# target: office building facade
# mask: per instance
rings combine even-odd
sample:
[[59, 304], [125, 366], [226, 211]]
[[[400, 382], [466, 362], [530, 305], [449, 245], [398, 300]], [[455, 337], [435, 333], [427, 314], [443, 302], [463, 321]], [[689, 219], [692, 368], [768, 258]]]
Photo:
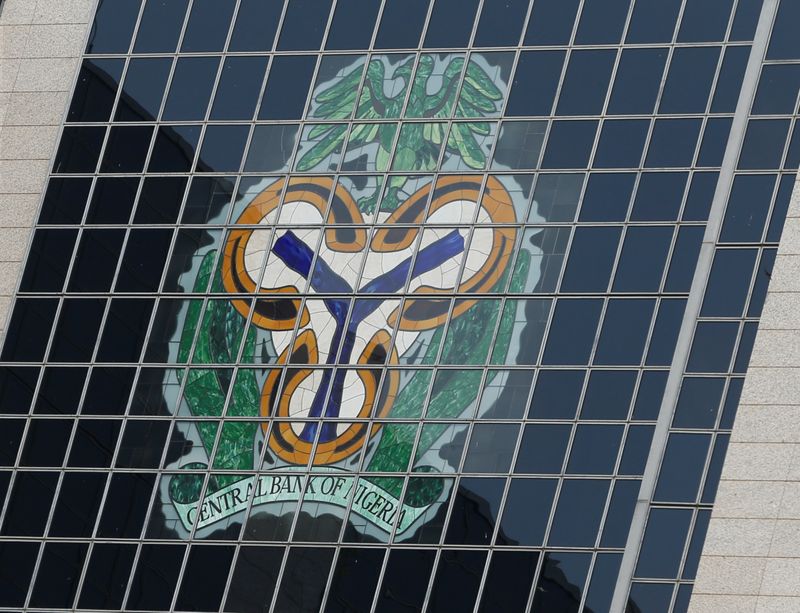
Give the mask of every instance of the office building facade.
[[797, 406], [798, 206], [792, 199], [799, 159], [800, 46], [794, 31], [800, 8], [790, 0], [389, 0], [5, 0], [0, 7], [0, 291], [6, 311], [0, 369], [0, 611], [561, 612], [789, 611], [798, 607]]

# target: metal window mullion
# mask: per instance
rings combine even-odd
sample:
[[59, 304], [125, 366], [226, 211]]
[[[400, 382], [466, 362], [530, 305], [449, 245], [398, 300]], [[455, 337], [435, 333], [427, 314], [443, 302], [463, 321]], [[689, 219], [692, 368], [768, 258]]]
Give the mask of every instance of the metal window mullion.
[[715, 248], [732, 184], [739, 153], [744, 140], [750, 106], [756, 91], [760, 66], [766, 51], [771, 25], [777, 10], [777, 0], [766, 0], [762, 8], [754, 42], [748, 61], [728, 143], [725, 153], [699, 258], [682, 323], [671, 368], [638, 498], [611, 606], [612, 613], [621, 613], [624, 608], [644, 533], [647, 513], [655, 488], [657, 474], [666, 446], [671, 418], [677, 401], [683, 371], [687, 363], [696, 320], [701, 308], [704, 291], [710, 271]]

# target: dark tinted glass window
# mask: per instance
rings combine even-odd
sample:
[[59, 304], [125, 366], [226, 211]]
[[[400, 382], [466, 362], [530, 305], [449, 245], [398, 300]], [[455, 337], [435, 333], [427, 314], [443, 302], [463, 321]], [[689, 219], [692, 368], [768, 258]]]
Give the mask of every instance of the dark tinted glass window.
[[525, 427], [514, 470], [517, 473], [548, 474], [557, 474], [561, 472], [567, 446], [572, 429], [570, 425], [562, 424], [532, 424]]
[[133, 576], [127, 601], [127, 606], [135, 610], [161, 610], [170, 608], [186, 546], [180, 545], [146, 544], [141, 549], [135, 572]]
[[136, 545], [109, 544], [101, 543], [93, 547], [87, 568], [78, 604], [81, 608], [121, 609], [122, 602], [129, 579], [136, 550]]
[[692, 511], [688, 509], [656, 509], [651, 510], [635, 574], [637, 577], [658, 578], [673, 578], [677, 576], [692, 517]]
[[692, 502], [696, 500], [709, 449], [710, 435], [700, 434], [671, 433], [668, 441], [655, 493], [655, 500], [667, 502]]
[[368, 49], [372, 39], [379, 9], [381, 4], [380, 0], [338, 0], [325, 44], [326, 49], [342, 50], [347, 49]]
[[435, 554], [433, 550], [394, 549], [390, 551], [389, 557], [380, 590], [377, 597], [377, 604], [379, 609], [396, 610], [403, 607], [421, 610], [423, 605], [431, 575]]
[[106, 291], [110, 290], [120, 255], [125, 234], [124, 230], [98, 229], [86, 229], [82, 234], [80, 243], [77, 249], [68, 287], [69, 291], [81, 292]]
[[800, 20], [800, 4], [789, 2], [781, 2], [774, 23], [770, 40], [770, 44], [767, 53], [767, 59], [797, 59], [800, 55], [800, 42], [794, 34], [791, 24]]
[[69, 299], [64, 299], [58, 318], [56, 329], [50, 351], [50, 360], [54, 361], [77, 362], [88, 362], [93, 355], [95, 342], [100, 328], [102, 318], [106, 305], [106, 300], [100, 299]]
[[169, 92], [163, 114], [163, 120], [203, 120], [205, 116], [215, 79], [220, 58], [210, 57], [182, 57], [177, 61]]
[[59, 292], [63, 287], [77, 235], [77, 230], [39, 229], [34, 234], [19, 291], [30, 292]]
[[565, 52], [561, 51], [534, 51], [521, 53], [512, 83], [510, 96], [506, 113], [511, 116], [540, 115], [549, 115], [552, 109], [556, 91], [561, 75]]
[[582, 480], [568, 479], [563, 482], [559, 495], [554, 517], [547, 544], [554, 547], [592, 547], [595, 543], [606, 502], [609, 486], [609, 481], [596, 479]]
[[679, 48], [674, 51], [659, 109], [661, 113], [677, 114], [684, 113], [704, 113], [707, 105], [717, 66], [720, 51], [720, 47], [699, 47], [695, 48]]
[[280, 56], [273, 59], [267, 79], [266, 87], [259, 113], [259, 119], [296, 119], [302, 117], [316, 60], [313, 56]]
[[584, 0], [581, 16], [575, 39], [575, 44], [619, 44], [629, 10], [631, 0]]
[[128, 177], [102, 177], [97, 179], [85, 223], [92, 224], [125, 224], [129, 221], [139, 185], [139, 179]]
[[33, 413], [45, 413], [77, 414], [82, 392], [87, 373], [86, 368], [48, 366], [44, 370]]
[[575, 18], [579, 4], [578, 0], [540, 0], [535, 2], [530, 15], [528, 27], [524, 39], [524, 45], [564, 45], [570, 41], [574, 25]]
[[792, 64], [780, 64], [778, 65], [768, 65], [763, 67], [756, 96], [752, 110], [754, 114], [791, 114], [795, 112], [797, 105], [797, 98], [800, 87], [800, 65]]
[[148, 165], [148, 172], [189, 172], [193, 166], [196, 149], [200, 137], [201, 127], [197, 125], [160, 125], [157, 131], [155, 141]]
[[713, 4], [699, 0], [691, 0], [686, 5], [682, 18], [678, 38], [678, 42], [695, 42], [718, 41], [724, 40], [734, 0], [723, 0]]
[[227, 579], [227, 573], [219, 571], [230, 567], [234, 551], [234, 547], [226, 546], [207, 546], [195, 544], [191, 547], [184, 571], [176, 607], [182, 609], [191, 611], [212, 610], [217, 610], [220, 606]]
[[651, 43], [670, 42], [673, 38], [676, 22], [683, 0], [635, 0], [635, 3], [626, 39], [626, 43]]
[[603, 300], [580, 299], [568, 300], [562, 299], [557, 301], [543, 358], [543, 364], [586, 364], [593, 344]]
[[602, 111], [617, 51], [609, 50], [594, 50], [588, 51], [578, 50], [571, 54], [562, 86], [557, 109], [557, 115], [587, 115], [598, 114]]
[[122, 92], [115, 116], [115, 121], [155, 121], [158, 117], [160, 108], [171, 66], [173, 60], [166, 58], [135, 58], [130, 61], [123, 86]]
[[588, 164], [598, 125], [598, 121], [582, 120], [576, 121], [556, 121], [552, 124], [542, 164], [543, 168], [585, 168]]
[[720, 167], [722, 163], [728, 141], [729, 134], [732, 122], [732, 118], [726, 117], [720, 118], [709, 118], [706, 124], [696, 165], [700, 167]]
[[633, 209], [630, 218], [635, 221], [668, 221], [677, 219], [682, 203], [688, 177], [686, 173], [651, 173], [641, 174]]
[[88, 543], [51, 543], [45, 544], [30, 602], [31, 606], [40, 607], [67, 609], [71, 607], [79, 582], [84, 560], [88, 549]]
[[603, 292], [607, 289], [619, 242], [621, 230], [617, 227], [579, 227], [575, 231], [566, 270], [561, 285], [561, 290], [567, 292]]
[[673, 421], [673, 427], [680, 428], [713, 428], [715, 424], [725, 383], [724, 378], [696, 377], [687, 378], [683, 381]]
[[700, 316], [715, 317], [741, 317], [744, 309], [750, 286], [749, 282], [758, 253], [756, 249], [718, 249], [715, 254]]
[[91, 179], [85, 178], [51, 178], [46, 189], [39, 217], [39, 224], [75, 224], [80, 223], [84, 213], [91, 184]]
[[622, 300], [610, 300], [607, 309], [594, 359], [595, 364], [612, 365], [637, 365], [641, 362], [655, 304], [654, 300], [638, 300], [624, 299]]
[[256, 103], [261, 87], [267, 63], [266, 57], [231, 57], [225, 61], [211, 112], [211, 119], [253, 119]]
[[626, 220], [636, 176], [632, 173], [592, 173], [589, 177], [581, 206], [580, 221], [621, 221]]
[[284, 571], [276, 602], [276, 609], [281, 610], [304, 612], [318, 611], [320, 608], [334, 552], [333, 548], [291, 548], [284, 563]]
[[650, 121], [646, 119], [638, 120], [608, 120], [603, 123], [599, 140], [594, 158], [594, 168], [636, 168], [640, 166], [643, 152], [650, 125]]
[[144, 168], [145, 162], [149, 149], [154, 129], [152, 126], [117, 126], [111, 128], [101, 167], [101, 172], [115, 173], [120, 172], [141, 172]]
[[478, 0], [435, 0], [429, 21], [423, 47], [465, 47], [469, 43], [478, 6]]
[[108, 538], [139, 538], [155, 480], [155, 474], [146, 474], [119, 473], [112, 474], [97, 531], [97, 536]]
[[236, 1], [234, 0], [194, 0], [192, 6], [182, 44], [181, 51], [188, 52], [223, 51]]
[[85, 122], [106, 121], [110, 118], [125, 60], [117, 59], [97, 59], [84, 59], [78, 77], [66, 121]]
[[667, 55], [667, 49], [627, 49], [622, 52], [616, 75], [608, 108], [609, 114], [648, 114], [653, 112], [659, 91]]
[[188, 0], [147, 0], [138, 30], [134, 49], [134, 53], [151, 53], [164, 52], [171, 53], [175, 51], [184, 21]]
[[237, 611], [256, 611], [263, 607], [264, 603], [271, 602], [284, 553], [284, 549], [280, 547], [263, 547], [245, 546], [240, 549], [237, 557], [236, 566], [232, 576], [224, 610], [232, 612]]
[[385, 554], [383, 550], [372, 548], [344, 548], [339, 551], [325, 610], [326, 613], [347, 613], [353, 610], [370, 610]]
[[579, 606], [591, 559], [591, 555], [584, 553], [554, 552], [545, 554], [544, 560], [534, 592], [532, 611], [556, 611], [560, 609], [570, 611], [576, 610]]
[[238, 172], [240, 167], [250, 129], [249, 125], [213, 125], [206, 128], [202, 146], [197, 163], [197, 170], [203, 172]]
[[102, 127], [67, 127], [63, 130], [53, 166], [53, 173], [93, 173], [96, 168], [106, 129]]
[[529, 4], [526, 0], [490, 0], [484, 2], [474, 42], [475, 46], [482, 47], [505, 46], [513, 46], [518, 44]]
[[685, 307], [685, 300], [661, 300], [659, 307], [654, 329], [652, 333], [646, 360], [647, 364], [653, 366], [664, 366], [669, 365], [672, 359]]
[[636, 371], [624, 371], [596, 370], [591, 372], [581, 410], [580, 419], [586, 419], [621, 420], [627, 417], [636, 381]]
[[584, 371], [554, 370], [541, 370], [538, 377], [528, 417], [532, 419], [550, 418], [555, 419], [573, 419], [577, 411], [578, 402], [582, 389], [585, 375]]
[[699, 226], [687, 226], [679, 229], [677, 239], [674, 247], [669, 270], [664, 289], [669, 292], [688, 292], [693, 278], [702, 239], [704, 232], [704, 228]]
[[650, 168], [659, 167], [690, 167], [694, 158], [697, 140], [702, 123], [701, 119], [657, 119], [654, 125], [645, 165]]
[[228, 48], [232, 51], [268, 51], [272, 49], [276, 31], [283, 9], [283, 1], [265, 2], [258, 0], [242, 0], [239, 5], [236, 21]]
[[444, 550], [440, 556], [428, 604], [427, 611], [442, 613], [457, 610], [463, 611], [473, 609], [483, 573], [487, 552], [472, 550]]
[[58, 300], [50, 299], [30, 299], [20, 298], [15, 301], [13, 313], [7, 330], [1, 359], [11, 361], [41, 361], [44, 355], [58, 304]]
[[[556, 489], [556, 480], [534, 479], [513, 479], [510, 486], [501, 522], [498, 540], [502, 537], [508, 544], [527, 546], [538, 546], [542, 544]], [[537, 500], [539, 504], [531, 504]]]
[[99, 54], [108, 53], [127, 53], [139, 12], [141, 0], [102, 0], [98, 6], [94, 21], [91, 27], [86, 52]]
[[116, 285], [117, 291], [138, 292], [152, 292], [157, 290], [160, 282], [173, 232], [167, 229], [135, 229], [130, 231]]
[[737, 175], [734, 180], [725, 215], [721, 236], [722, 242], [760, 242], [775, 185], [775, 175]]
[[495, 611], [522, 612], [526, 607], [532, 581], [539, 556], [539, 552], [519, 551], [495, 551], [492, 556], [487, 573], [479, 609], [479, 613], [490, 613]]
[[711, 111], [717, 113], [730, 113], [734, 112], [738, 98], [745, 69], [750, 51], [750, 46], [727, 47], [718, 78], [712, 103]]
[[67, 472], [62, 480], [49, 531], [49, 536], [66, 537], [87, 537], [91, 536], [104, 492], [107, 475], [103, 473], [79, 472]]
[[146, 224], [173, 223], [177, 220], [187, 182], [186, 177], [148, 177], [144, 180], [133, 223]]
[[0, 368], [0, 413], [11, 414], [28, 413], [33, 395], [34, 388], [38, 379], [39, 369], [28, 367], [15, 367], [5, 366]]
[[385, 0], [383, 11], [375, 43], [375, 47], [379, 49], [408, 48], [414, 48], [418, 46], [421, 33], [428, 11], [430, 0]]
[[751, 119], [748, 125], [737, 168], [744, 169], [770, 169], [779, 167], [782, 157], [790, 125], [790, 120], [786, 119], [755, 120]]
[[614, 291], [633, 292], [656, 292], [660, 287], [662, 277], [673, 235], [673, 229], [666, 227], [630, 227], [626, 233], [619, 262], [616, 273], [613, 287]]
[[331, 0], [289, 0], [284, 16], [277, 48], [283, 51], [306, 50], [316, 50], [320, 48], [325, 29], [327, 25], [331, 6]]
[[46, 522], [49, 516], [51, 504], [54, 498], [58, 474], [50, 472], [27, 471], [16, 474], [2, 528], [2, 535], [25, 536], [40, 536], [44, 534]]
[[590, 474], [594, 475], [613, 474], [619, 452], [624, 426], [591, 424], [579, 424], [576, 429], [567, 467], [567, 474]]

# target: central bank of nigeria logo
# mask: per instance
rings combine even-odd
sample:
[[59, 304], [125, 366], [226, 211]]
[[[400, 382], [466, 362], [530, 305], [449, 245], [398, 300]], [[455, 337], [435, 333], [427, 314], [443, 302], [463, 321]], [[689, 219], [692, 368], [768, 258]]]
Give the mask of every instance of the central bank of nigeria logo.
[[[474, 408], [482, 371], [450, 369], [432, 383], [431, 365], [446, 351], [464, 354], [453, 363], [482, 364], [491, 346], [494, 356], [509, 350], [516, 312], [500, 312], [499, 301], [480, 298], [507, 285], [517, 234], [517, 216], [509, 188], [497, 178], [454, 174], [426, 180], [418, 173], [428, 171], [437, 146], [475, 170], [486, 165], [486, 150], [479, 138], [492, 130], [480, 122], [460, 123], [443, 142], [441, 132], [417, 122], [399, 130], [394, 149], [410, 174], [391, 176], [368, 194], [362, 183], [314, 175], [265, 180], [239, 202], [243, 205], [223, 241], [200, 258], [191, 272], [195, 292], [213, 292], [214, 300], [192, 302], [176, 335], [180, 358], [194, 365], [184, 376], [182, 409], [200, 420], [182, 422], [183, 436], [194, 443], [192, 450], [173, 463], [161, 486], [164, 513], [177, 530], [205, 536], [233, 521], [247, 522], [260, 513], [277, 517], [293, 511], [291, 503], [314, 504], [318, 512], [361, 517], [361, 530], [404, 533], [426, 521], [449, 495], [457, 462], [446, 456], [459, 420]], [[349, 92], [363, 68], [365, 83], [355, 113], [368, 109], [367, 118], [395, 117], [389, 92], [399, 99], [408, 88], [407, 116], [477, 116], [498, 109], [503, 96], [490, 77], [491, 65], [479, 58], [465, 64], [463, 57], [422, 56], [410, 87], [411, 63], [380, 56], [367, 64], [343, 69], [313, 97], [334, 118], [344, 116], [339, 100], [355, 101]], [[356, 155], [376, 160], [388, 157], [389, 124], [375, 124], [375, 130], [352, 129], [346, 148], [336, 123], [313, 130], [319, 140], [300, 145], [296, 170], [309, 172], [333, 150], [348, 151], [356, 138]], [[514, 275], [527, 276], [530, 262], [518, 257]], [[235, 373], [214, 366], [241, 362]], [[423, 409], [430, 422], [416, 428]]]

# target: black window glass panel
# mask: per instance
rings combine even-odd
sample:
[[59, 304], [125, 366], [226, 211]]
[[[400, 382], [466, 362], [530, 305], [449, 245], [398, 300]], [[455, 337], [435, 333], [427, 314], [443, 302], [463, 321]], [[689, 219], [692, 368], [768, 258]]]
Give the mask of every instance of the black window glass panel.
[[111, 128], [101, 167], [101, 172], [114, 173], [141, 172], [144, 168], [146, 158], [154, 130], [153, 126], [117, 126]]
[[416, 48], [419, 43], [421, 32], [427, 16], [430, 0], [386, 0], [384, 6], [380, 24], [375, 41], [375, 49], [389, 49]]
[[85, 415], [120, 415], [124, 413], [135, 373], [133, 368], [93, 367], [81, 411]]
[[731, 30], [730, 39], [736, 41], [748, 41], [753, 39], [763, 3], [759, 0], [738, 0], [735, 15]]
[[505, 485], [505, 479], [483, 479], [482, 478], [461, 478], [456, 492], [445, 542], [455, 544], [491, 545], [495, 525], [499, 512], [500, 503]]
[[483, 573], [487, 552], [474, 550], [449, 550], [445, 549], [440, 555], [436, 573], [426, 611], [444, 613], [457, 610], [466, 611], [474, 609], [479, 587]]
[[584, 420], [623, 420], [627, 418], [636, 380], [636, 371], [604, 370], [594, 370], [590, 375], [581, 411], [580, 418]]
[[200, 120], [205, 119], [206, 112], [211, 94], [220, 60], [216, 57], [182, 57], [177, 60], [169, 91], [162, 116], [163, 120]]
[[2, 529], [2, 535], [27, 536], [40, 536], [44, 534], [46, 524], [50, 511], [50, 505], [55, 496], [55, 490], [59, 474], [51, 472], [25, 471], [16, 474], [9, 501], [5, 513]]
[[352, 611], [370, 611], [384, 557], [384, 551], [376, 548], [342, 548], [339, 553], [326, 604], [325, 613], [348, 613]]
[[639, 365], [642, 359], [645, 346], [655, 305], [655, 300], [611, 299], [608, 304], [593, 363], [600, 365]]
[[692, 509], [667, 509], [655, 508], [651, 510], [641, 547], [641, 551], [634, 575], [643, 578], [662, 578], [669, 579], [677, 577], [692, 517]]
[[512, 84], [506, 114], [510, 116], [549, 115], [551, 111], [560, 79], [565, 56], [565, 51], [537, 51], [521, 52]]
[[686, 181], [690, 175], [684, 172], [646, 172], [641, 175], [631, 213], [631, 221], [671, 221], [677, 219], [683, 200], [683, 194], [686, 189]]
[[259, 119], [275, 120], [282, 119], [297, 119], [302, 117], [316, 61], [314, 56], [279, 56], [272, 59], [265, 90], [259, 113]]
[[436, 552], [429, 550], [393, 549], [390, 553], [377, 601], [377, 610], [401, 611], [405, 608], [412, 610], [422, 610]]
[[356, 50], [369, 48], [381, 4], [381, 0], [338, 0], [326, 40], [325, 49], [338, 50], [352, 49]]
[[44, 356], [59, 300], [49, 299], [30, 299], [20, 298], [15, 301], [13, 313], [7, 330], [1, 359], [5, 361], [41, 361]]
[[125, 231], [121, 229], [85, 229], [82, 234], [69, 280], [68, 290], [72, 292], [106, 292], [110, 290], [121, 252]]
[[59, 292], [63, 287], [77, 236], [77, 230], [47, 229], [37, 229], [34, 234], [20, 286], [20, 291], [27, 292]]
[[688, 550], [681, 575], [683, 579], [690, 580], [695, 580], [702, 550], [705, 540], [711, 514], [710, 510], [700, 509], [697, 513]]
[[[25, 424], [24, 420], [21, 419], [7, 420], [0, 421], [1, 430], [0, 428], [0, 466], [6, 467], [14, 465], [21, 441]], [[4, 484], [2, 491], [4, 496], [6, 484]]]
[[780, 240], [790, 201], [792, 191], [794, 184], [794, 179], [792, 175], [784, 175], [780, 178], [778, 190], [773, 206], [766, 237], [766, 242], [776, 243]]
[[620, 227], [578, 227], [574, 234], [566, 269], [561, 285], [561, 290], [565, 292], [603, 292], [607, 289], [613, 265], [615, 260], [621, 232]]
[[97, 166], [106, 129], [102, 127], [65, 127], [62, 133], [53, 166], [53, 173], [93, 173]]
[[111, 303], [98, 349], [96, 359], [101, 362], [134, 362], [138, 360], [142, 347], [154, 301], [119, 298], [114, 298]]
[[628, 228], [624, 240], [621, 254], [614, 281], [613, 290], [621, 292], [658, 292], [663, 274], [672, 240], [674, 230], [670, 227], [655, 227], [633, 226]]
[[77, 590], [82, 568], [88, 548], [88, 543], [51, 543], [45, 544], [30, 602], [30, 606], [52, 608], [67, 609], [71, 608]]
[[701, 312], [701, 317], [741, 317], [743, 313], [750, 287], [749, 283], [758, 254], [758, 249], [716, 249], [709, 279], [707, 285]]
[[156, 475], [152, 474], [117, 473], [112, 475], [97, 531], [97, 536], [103, 538], [138, 538], [141, 532], [154, 484]]
[[473, 428], [463, 469], [467, 472], [491, 473], [507, 472], [511, 462], [519, 428], [516, 424], [476, 424]]
[[51, 361], [62, 362], [87, 362], [91, 360], [106, 304], [106, 299], [78, 299], [66, 298], [63, 303], [58, 318], [49, 356]]
[[263, 2], [263, 0], [241, 0], [238, 10], [235, 24], [227, 50], [236, 52], [247, 51], [268, 51], [272, 49], [276, 32], [283, 10], [283, 2], [279, 1]]
[[717, 437], [709, 464], [702, 493], [701, 502], [705, 504], [713, 504], [719, 483], [722, 471], [723, 463], [727, 450], [730, 439], [730, 435], [726, 434], [720, 434]]
[[646, 166], [651, 168], [658, 167], [690, 167], [694, 157], [695, 149], [702, 123], [701, 119], [657, 119], [655, 122], [646, 159]]
[[779, 167], [781, 161], [791, 121], [787, 119], [770, 119], [754, 120], [750, 119], [748, 125], [738, 164], [738, 169], [770, 169]]
[[[663, 371], [644, 371], [641, 377], [633, 413], [632, 418], [636, 420], [655, 420], [657, 417], [666, 383], [667, 373]], [[663, 301], [660, 309], [664, 309], [664, 304], [677, 301]]]
[[40, 544], [28, 542], [5, 542], [0, 550], [0, 603], [5, 607], [20, 607], [24, 606], [37, 558]]
[[777, 253], [776, 249], [765, 249], [762, 253], [756, 272], [749, 304], [747, 312], [747, 317], [760, 317], [766, 297], [767, 289], [772, 273]]
[[132, 35], [138, 17], [141, 0], [102, 0], [99, 4], [92, 24], [86, 49], [86, 53], [104, 54], [113, 53], [126, 53], [130, 45]]
[[120, 428], [120, 421], [114, 420], [80, 419], [77, 426], [67, 465], [74, 467], [106, 467], [110, 466]]
[[641, 583], [633, 582], [631, 586], [628, 602], [628, 607], [637, 609], [641, 611], [665, 611], [669, 609], [673, 591], [673, 585], [662, 583]]
[[671, 260], [669, 272], [663, 289], [668, 292], [688, 292], [690, 288], [694, 274], [704, 232], [704, 228], [700, 226], [684, 226], [679, 229]]
[[592, 572], [591, 581], [586, 598], [584, 611], [588, 613], [609, 610], [621, 563], [621, 554], [602, 553], [597, 555]]
[[619, 44], [632, 0], [584, 0], [581, 16], [574, 43], [581, 45], [608, 44]]
[[250, 129], [249, 125], [213, 125], [206, 128], [202, 147], [197, 162], [197, 170], [204, 172], [238, 172], [241, 165], [243, 155]]
[[130, 576], [136, 550], [136, 545], [131, 545], [104, 543], [94, 544], [87, 567], [81, 590], [78, 606], [82, 608], [99, 609], [121, 609], [124, 596]]
[[124, 292], [152, 292], [157, 290], [164, 268], [173, 232], [169, 229], [151, 229], [134, 229], [130, 231], [116, 284], [116, 290]]
[[120, 445], [115, 465], [120, 468], [157, 468], [160, 463], [169, 429], [169, 425], [163, 421], [151, 420], [144, 420], [140, 421], [129, 421], [126, 425]]
[[185, 52], [210, 52], [223, 50], [226, 40], [233, 12], [236, 4], [235, 0], [194, 0], [192, 6], [182, 43], [181, 50]]
[[554, 547], [594, 547], [606, 502], [610, 481], [593, 479], [583, 480], [567, 479], [562, 484], [547, 544]]
[[584, 587], [592, 555], [583, 553], [552, 552], [545, 554], [542, 567], [534, 593], [532, 611], [561, 611], [578, 612]]
[[692, 175], [691, 184], [686, 199], [682, 216], [683, 221], [706, 221], [708, 218], [719, 174], [715, 172], [696, 172]]
[[129, 64], [115, 116], [115, 121], [155, 121], [158, 117], [166, 85], [172, 63], [171, 58], [133, 58]]
[[519, 473], [546, 474], [560, 474], [572, 428], [566, 424], [530, 424], [525, 427], [517, 457], [514, 472]]
[[744, 73], [750, 52], [750, 46], [735, 46], [726, 48], [725, 54], [718, 78], [711, 107], [711, 113], [730, 113], [734, 112], [738, 100]]
[[730, 17], [733, 0], [721, 0], [712, 4], [701, 0], [689, 1], [685, 7], [678, 36], [678, 42], [708, 42], [724, 40]]
[[266, 57], [231, 57], [225, 60], [211, 112], [211, 119], [230, 120], [243, 119], [252, 119], [266, 68], [267, 62]]
[[627, 216], [636, 176], [632, 173], [592, 173], [589, 177], [581, 206], [579, 220], [584, 221], [624, 221]]
[[84, 383], [87, 375], [86, 368], [48, 366], [44, 370], [33, 413], [42, 414], [77, 414]]
[[673, 420], [673, 428], [698, 428], [713, 429], [716, 421], [725, 383], [724, 378], [696, 377], [688, 377], [683, 380]]
[[167, 173], [180, 172], [189, 172], [193, 166], [196, 149], [200, 137], [201, 127], [197, 125], [160, 125], [157, 130], [155, 141], [148, 165], [148, 172], [163, 172]]
[[586, 115], [599, 114], [603, 108], [616, 55], [616, 50], [578, 50], [571, 54], [561, 89], [557, 111], [557, 115]]
[[[531, 419], [573, 419], [576, 414], [585, 375], [584, 371], [556, 370], [543, 370], [539, 373], [528, 416]], [[564, 313], [565, 318], [571, 313]]]
[[648, 119], [637, 120], [625, 119], [627, 120], [607, 120], [603, 124], [593, 164], [597, 168], [639, 168], [650, 124]]
[[688, 113], [704, 113], [707, 105], [718, 62], [720, 47], [693, 47], [689, 48], [678, 48], [674, 51], [667, 76], [664, 92], [662, 96], [659, 109], [661, 113], [675, 114]]
[[470, 40], [479, 3], [478, 0], [435, 0], [429, 20], [423, 46], [427, 48], [448, 47], [466, 47]]
[[277, 50], [284, 51], [318, 50], [320, 48], [331, 8], [331, 0], [289, 0], [283, 19]]
[[191, 611], [218, 610], [220, 606], [227, 579], [227, 574], [226, 570], [230, 568], [234, 550], [232, 546], [213, 546], [196, 544], [191, 547], [184, 571], [180, 589], [175, 608]]
[[137, 224], [156, 224], [173, 223], [177, 220], [182, 203], [187, 181], [186, 177], [147, 177], [144, 181], [133, 222]]
[[780, 64], [776, 65], [767, 65], [763, 67], [752, 111], [755, 114], [793, 114], [797, 107], [798, 90], [800, 89], [800, 65], [794, 64]]
[[644, 474], [645, 467], [647, 460], [654, 431], [654, 426], [646, 425], [631, 425], [628, 429], [625, 440], [623, 453], [617, 473], [620, 475], [626, 475], [639, 476]]
[[662, 76], [668, 52], [663, 47], [654, 49], [625, 49], [622, 53], [616, 73], [614, 84], [608, 106], [608, 114], [649, 114], [653, 112], [661, 84]]
[[526, 546], [540, 546], [543, 542], [555, 492], [557, 481], [548, 479], [513, 479], [510, 485], [505, 505], [498, 535], [498, 545], [502, 540], [508, 544]]
[[681, 299], [661, 300], [648, 350], [646, 364], [652, 366], [666, 366], [671, 363], [675, 348], [685, 307], [686, 301]]
[[720, 118], [709, 118], [706, 124], [696, 165], [699, 167], [721, 167], [725, 152], [732, 123], [732, 118], [728, 117]]
[[529, 4], [526, 0], [489, 0], [484, 2], [474, 41], [475, 47], [516, 46], [519, 42], [522, 28], [524, 24]]
[[738, 323], [732, 322], [701, 322], [697, 325], [688, 364], [688, 372], [697, 372], [722, 373], [726, 372], [729, 366], [738, 331]]
[[284, 551], [283, 547], [269, 547], [245, 546], [240, 548], [231, 580], [224, 610], [230, 612], [257, 612], [262, 611], [265, 603], [270, 603], [272, 598], [279, 573]]
[[743, 327], [734, 364], [733, 372], [739, 374], [744, 374], [749, 363], [753, 348], [758, 324], [755, 322], [746, 322]]
[[276, 610], [295, 611], [302, 613], [313, 613], [319, 611], [331, 566], [334, 550], [330, 548], [291, 548], [285, 560], [283, 576], [277, 597], [275, 606]]
[[530, 15], [528, 27], [524, 39], [524, 45], [564, 45], [570, 41], [579, 4], [578, 0], [540, 0], [535, 2]]
[[71, 421], [60, 419], [32, 419], [29, 425], [25, 441], [20, 458], [20, 465], [28, 466], [58, 467], [62, 465], [72, 429]]
[[144, 544], [141, 549], [135, 573], [132, 580], [127, 601], [127, 607], [134, 610], [152, 611], [169, 609], [171, 604], [186, 546], [182, 545], [152, 544]]
[[492, 613], [498, 611], [513, 613], [522, 613], [526, 609], [532, 581], [539, 558], [539, 553], [531, 551], [495, 551], [491, 558], [485, 581], [478, 613]]
[[75, 538], [82, 537], [86, 538], [92, 535], [95, 523], [104, 492], [107, 475], [103, 473], [77, 472], [67, 472], [62, 480], [49, 531], [50, 536]]
[[156, 53], [160, 52], [169, 53], [175, 52], [183, 25], [188, 4], [188, 0], [147, 0], [140, 22], [134, 47], [134, 53]]
[[785, 169], [791, 170], [799, 165], [800, 165], [800, 123], [796, 122], [792, 134], [784, 162], [783, 167]]
[[590, 120], [579, 120], [575, 121], [554, 121], [551, 127], [542, 166], [544, 168], [583, 168], [587, 166], [595, 138], [598, 122]]
[[635, 0], [635, 3], [626, 38], [626, 43], [660, 43], [672, 41], [677, 18], [682, 4], [682, 0]]
[[84, 60], [76, 83], [67, 117], [67, 121], [83, 122], [106, 121], [110, 118], [125, 60], [117, 59], [92, 58]]
[[556, 364], [567, 365], [588, 363], [590, 353], [596, 332], [603, 300], [581, 299], [568, 300], [562, 299], [557, 301], [543, 358], [543, 364]]
[[33, 396], [33, 392], [37, 382], [39, 373], [39, 368], [3, 366], [0, 370], [0, 413], [7, 414], [14, 414], [27, 413], [30, 407]]
[[129, 220], [139, 186], [139, 179], [130, 177], [102, 177], [97, 179], [85, 223], [92, 224], [126, 224]]
[[38, 224], [75, 224], [80, 223], [84, 213], [92, 179], [86, 178], [51, 178], [47, 186], [39, 216]]
[[567, 467], [567, 474], [590, 474], [594, 475], [613, 474], [620, 448], [624, 426], [590, 424], [579, 424], [576, 429], [569, 460]]
[[681, 502], [692, 503], [696, 500], [709, 449], [710, 435], [681, 433], [670, 433], [654, 496], [654, 500], [661, 502], [670, 502], [677, 503]]
[[767, 53], [767, 59], [773, 60], [782, 59], [797, 59], [800, 55], [800, 43], [791, 26], [792, 23], [797, 23], [800, 18], [800, 5], [792, 2], [781, 2], [776, 15], [772, 30], [769, 47]]
[[185, 224], [203, 224], [208, 223], [208, 219], [212, 218], [230, 202], [233, 195], [233, 184], [227, 179], [219, 177], [199, 177], [195, 176], [192, 181], [187, 197], [181, 220]]

